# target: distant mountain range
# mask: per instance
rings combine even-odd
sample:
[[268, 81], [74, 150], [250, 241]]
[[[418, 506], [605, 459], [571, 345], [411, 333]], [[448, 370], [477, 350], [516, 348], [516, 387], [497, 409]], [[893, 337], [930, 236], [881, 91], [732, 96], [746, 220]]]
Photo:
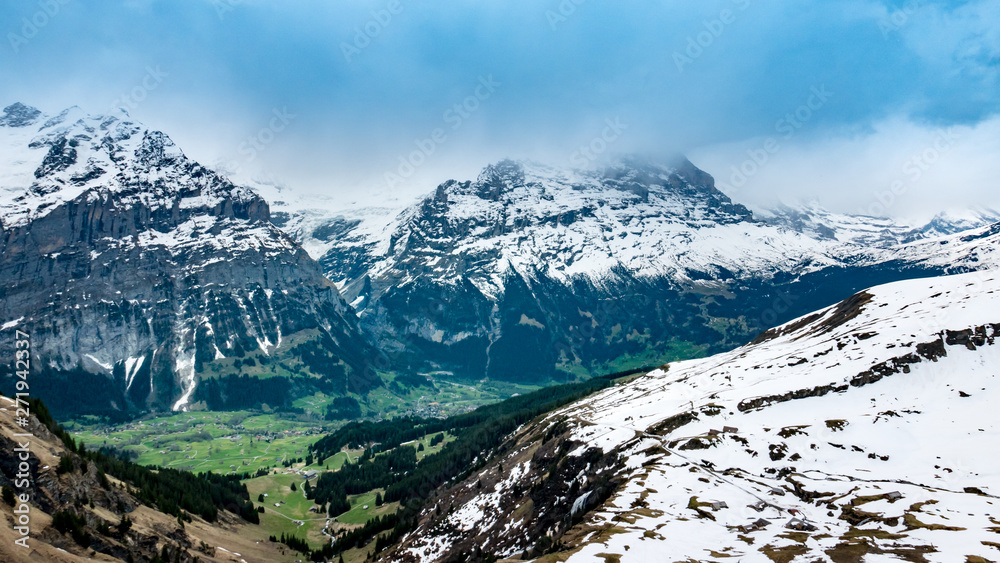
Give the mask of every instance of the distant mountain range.
[[[311, 200], [264, 183], [242, 186], [186, 157], [169, 138], [122, 115], [90, 116], [74, 107], [53, 116], [15, 103], [0, 115], [0, 334], [31, 333], [36, 374], [32, 389], [62, 416], [84, 413], [124, 416], [156, 409], [289, 407], [296, 397], [315, 392], [362, 395], [383, 384], [379, 371], [546, 384], [724, 351], [743, 344], [768, 327], [845, 298], [864, 287], [895, 280], [977, 270], [994, 263], [997, 213], [983, 211], [915, 226], [877, 218], [836, 215], [810, 205], [755, 214], [716, 189], [712, 177], [682, 158], [664, 164], [629, 158], [598, 170], [569, 170], [528, 162], [503, 161], [485, 168], [476, 180], [449, 180], [406, 209], [339, 210], [338, 202]], [[12, 365], [0, 368], [0, 388], [13, 388]], [[0, 352], [8, 350], [13, 339], [3, 336]]]

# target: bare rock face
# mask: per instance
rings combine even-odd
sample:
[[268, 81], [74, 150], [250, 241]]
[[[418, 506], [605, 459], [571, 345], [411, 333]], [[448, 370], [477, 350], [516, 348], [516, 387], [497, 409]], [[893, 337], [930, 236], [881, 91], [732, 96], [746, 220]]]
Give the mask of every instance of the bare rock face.
[[261, 197], [188, 159], [163, 132], [150, 131], [126, 117], [88, 116], [73, 108], [51, 118], [17, 103], [7, 108], [0, 122], [5, 171], [0, 178], [0, 310], [5, 355], [12, 357], [14, 329], [31, 334], [33, 392], [46, 398], [57, 412], [114, 412], [188, 408], [195, 400], [218, 401], [218, 397], [202, 396], [198, 386], [204, 374], [231, 376], [241, 373], [241, 358], [255, 357], [254, 364], [282, 365], [282, 374], [315, 381], [335, 391], [365, 391], [380, 383], [367, 363], [373, 352], [358, 331], [356, 315], [310, 257], [291, 239], [270, 222], [269, 206]]
[[36, 122], [41, 115], [41, 112], [35, 108], [17, 102], [5, 108], [3, 116], [0, 116], [0, 125], [10, 127], [22, 127]]

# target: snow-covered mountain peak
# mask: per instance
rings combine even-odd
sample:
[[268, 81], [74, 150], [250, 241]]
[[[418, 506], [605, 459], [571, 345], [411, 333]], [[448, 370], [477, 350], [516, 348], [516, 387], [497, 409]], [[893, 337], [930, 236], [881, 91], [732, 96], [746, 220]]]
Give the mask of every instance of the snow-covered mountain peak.
[[[374, 375], [363, 371], [370, 350], [356, 326], [356, 317], [321, 270], [291, 238], [270, 221], [269, 206], [259, 195], [188, 158], [168, 136], [132, 120], [125, 115], [88, 115], [78, 108], [69, 108], [52, 117], [17, 106], [7, 112], [7, 121], [22, 125], [0, 127], [0, 232], [0, 273], [0, 315], [23, 322], [39, 336], [38, 359], [51, 373], [49, 396], [62, 408], [140, 410], [147, 408], [187, 409], [200, 393], [208, 400], [223, 400], [217, 388], [198, 387], [205, 370], [238, 370], [246, 354], [298, 356], [304, 348], [291, 349], [292, 341], [345, 359], [327, 375], [362, 383], [360, 388], [378, 384]], [[65, 396], [56, 381], [66, 377], [91, 378], [98, 389], [91, 397]]]
[[435, 196], [440, 202], [443, 191], [459, 195], [475, 195], [484, 200], [514, 202], [520, 199], [540, 198], [549, 201], [556, 201], [571, 206], [575, 203], [603, 205], [631, 206], [637, 204], [667, 205], [673, 207], [687, 203], [689, 208], [703, 206], [714, 209], [723, 208], [736, 214], [735, 220], [752, 220], [752, 214], [741, 206], [733, 206], [729, 197], [714, 188], [714, 179], [682, 157], [673, 158], [669, 165], [638, 157], [622, 157], [603, 167], [584, 169], [559, 168], [532, 161], [516, 161], [508, 159], [486, 166], [474, 182], [447, 181], [438, 188]]
[[[563, 281], [579, 276], [599, 279], [620, 265], [652, 275], [713, 266], [687, 263], [694, 256], [664, 248], [690, 243], [690, 236], [712, 239], [720, 252], [734, 255], [723, 267], [748, 268], [740, 248], [748, 239], [740, 234], [753, 227], [752, 213], [714, 188], [711, 178], [689, 164], [678, 167], [622, 164], [595, 170], [561, 169], [535, 163], [506, 160], [487, 167], [474, 182], [451, 180], [440, 185], [433, 195], [402, 213], [394, 231], [382, 233], [391, 237], [388, 244], [373, 244], [388, 251], [373, 268], [376, 274], [433, 262], [442, 279], [452, 284], [460, 281], [454, 274], [460, 271], [485, 295], [502, 295], [505, 277], [512, 272], [530, 276], [536, 271]], [[406, 283], [407, 276], [394, 276]]]
[[989, 208], [978, 208], [958, 210], [947, 210], [938, 213], [928, 222], [917, 229], [918, 233], [924, 237], [929, 238], [937, 236], [948, 235], [977, 228], [987, 224], [1000, 223], [1000, 212]]
[[501, 193], [525, 186], [525, 174], [524, 165], [511, 160], [504, 160], [494, 164], [488, 165], [480, 174], [475, 183], [483, 188], [479, 193], [480, 197], [495, 199]]
[[831, 212], [815, 201], [795, 204], [785, 204], [769, 209], [755, 209], [755, 216], [764, 223], [781, 226], [817, 239], [854, 243], [885, 248], [912, 242], [950, 235], [982, 227], [1000, 221], [1000, 212], [985, 208], [962, 209], [942, 211], [927, 222], [915, 219], [850, 215]]
[[594, 168], [568, 168], [525, 160], [503, 160], [488, 166], [472, 179], [450, 179], [405, 209], [351, 209], [337, 198], [311, 199], [271, 186], [258, 187], [265, 198], [284, 202], [274, 207], [274, 220], [314, 257], [361, 315], [362, 323], [384, 347], [413, 350], [413, 361], [477, 378], [506, 362], [493, 359], [528, 348], [573, 350], [532, 360], [553, 375], [557, 366], [593, 365], [626, 355], [635, 358], [679, 340], [719, 350], [746, 342], [768, 326], [839, 299], [866, 286], [909, 277], [982, 268], [993, 260], [988, 241], [937, 240], [915, 232], [914, 225], [886, 219], [836, 214], [814, 204], [755, 214], [717, 189], [713, 178], [682, 157], [660, 161], [628, 156]]
[[61, 125], [65, 127], [77, 124], [89, 117], [79, 106], [72, 106], [63, 110], [54, 116], [42, 115], [46, 120], [40, 129], [52, 129]]
[[158, 131], [145, 131], [140, 145], [134, 152], [137, 163], [144, 165], [149, 169], [166, 167], [172, 165], [186, 158], [183, 153], [169, 137]]
[[3, 109], [3, 114], [0, 118], [0, 126], [11, 127], [24, 127], [36, 123], [42, 113], [37, 109], [19, 102], [14, 103]]
[[176, 195], [198, 199], [200, 203], [209, 207], [228, 196], [245, 203], [258, 198], [252, 191], [232, 185], [228, 180], [188, 159], [167, 135], [147, 128], [126, 116], [89, 115], [77, 107], [68, 108], [55, 116], [48, 116], [26, 106], [9, 106], [4, 120], [20, 125], [0, 128], [0, 152], [8, 156], [7, 164], [0, 174], [0, 219], [5, 227], [20, 225], [44, 215], [61, 203], [73, 200], [87, 192], [101, 198], [111, 191], [138, 199], [153, 207], [172, 205]]
[[[689, 225], [726, 224], [753, 220], [752, 213], [717, 190], [711, 177], [684, 160], [679, 160], [677, 166], [668, 166], [637, 160], [622, 159], [606, 167], [593, 169], [564, 169], [529, 161], [504, 160], [486, 167], [474, 182], [447, 181], [424, 203], [435, 203], [433, 214], [448, 217], [451, 224], [490, 217], [505, 224], [489, 231], [496, 236], [514, 232], [525, 233], [543, 228], [590, 222], [603, 223], [613, 215], [617, 220], [656, 218]], [[414, 207], [412, 215], [425, 217], [432, 207]]]

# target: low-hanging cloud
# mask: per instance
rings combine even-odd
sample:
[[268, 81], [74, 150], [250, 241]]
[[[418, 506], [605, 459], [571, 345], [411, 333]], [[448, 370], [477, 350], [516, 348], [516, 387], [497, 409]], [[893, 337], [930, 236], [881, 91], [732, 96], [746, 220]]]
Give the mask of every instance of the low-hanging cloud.
[[759, 155], [764, 142], [761, 138], [704, 147], [691, 154], [692, 161], [716, 176], [718, 187], [736, 200], [761, 208], [814, 200], [833, 211], [856, 214], [903, 217], [921, 220], [943, 210], [980, 207], [1000, 209], [1000, 196], [997, 189], [1000, 167], [1000, 118], [995, 117], [972, 125], [939, 126], [915, 123], [901, 116], [884, 119], [865, 130], [825, 131], [800, 140], [793, 139], [765, 159]]
[[[729, 164], [756, 141], [779, 134], [783, 149], [743, 192], [752, 200], [822, 196], [834, 188], [832, 181], [808, 181], [803, 171], [842, 181], [829, 205], [855, 211], [899, 171], [901, 153], [890, 137], [909, 143], [906, 127], [929, 132], [958, 126], [988, 145], [997, 109], [1000, 14], [995, 2], [843, 0], [776, 3], [753, 0], [599, 2], [595, 0], [543, 0], [518, 4], [496, 0], [444, 0], [433, 5], [405, 0], [264, 2], [255, 0], [135, 0], [88, 6], [70, 0], [29, 39], [0, 51], [0, 99], [37, 105], [49, 112], [74, 104], [98, 114], [126, 98], [132, 116], [171, 135], [194, 158], [248, 175], [265, 174], [302, 191], [324, 192], [351, 201], [369, 196], [405, 200], [450, 177], [469, 178], [484, 164], [510, 155], [568, 166], [591, 161], [592, 142], [600, 156], [632, 152], [659, 155], [686, 152], [724, 181]], [[953, 187], [975, 200], [989, 188], [991, 167], [960, 142], [933, 172], [964, 180]], [[775, 123], [806, 105], [817, 88], [834, 93], [785, 139]], [[4, 32], [18, 34], [39, 7], [30, 3], [0, 5]], [[933, 198], [917, 189], [885, 212], [903, 213]], [[134, 96], [152, 68], [162, 80]], [[611, 143], [602, 139], [609, 122], [622, 124]], [[961, 158], [963, 173], [945, 166]], [[482, 80], [497, 85], [485, 98]]]

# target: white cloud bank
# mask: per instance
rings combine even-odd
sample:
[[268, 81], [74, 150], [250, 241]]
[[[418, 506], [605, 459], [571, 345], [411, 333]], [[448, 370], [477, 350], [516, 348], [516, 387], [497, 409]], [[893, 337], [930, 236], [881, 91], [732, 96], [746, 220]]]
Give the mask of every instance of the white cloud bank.
[[867, 130], [814, 132], [807, 138], [785, 138], [779, 134], [701, 148], [689, 154], [693, 162], [715, 176], [720, 189], [737, 201], [759, 207], [815, 200], [829, 209], [841, 212], [920, 219], [929, 217], [942, 210], [975, 207], [1000, 207], [1000, 115], [969, 126], [938, 127], [898, 117], [882, 120]]

